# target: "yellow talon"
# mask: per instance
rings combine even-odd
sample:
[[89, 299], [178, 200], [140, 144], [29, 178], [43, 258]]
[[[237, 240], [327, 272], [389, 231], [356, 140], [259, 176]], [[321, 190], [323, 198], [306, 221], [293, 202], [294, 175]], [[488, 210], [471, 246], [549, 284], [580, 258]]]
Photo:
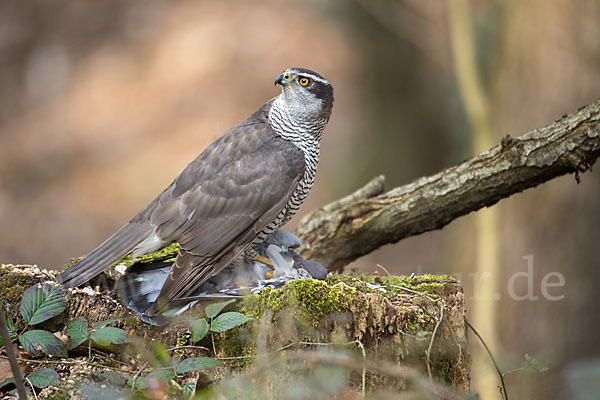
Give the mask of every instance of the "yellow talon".
[[254, 260], [262, 263], [268, 266], [272, 269], [274, 269], [274, 266], [269, 258], [259, 255], [258, 254]]
[[269, 258], [260, 255], [256, 255], [255, 261], [262, 262], [260, 263], [264, 264], [272, 269], [272, 270], [265, 272], [265, 279], [272, 279], [274, 276], [274, 266]]

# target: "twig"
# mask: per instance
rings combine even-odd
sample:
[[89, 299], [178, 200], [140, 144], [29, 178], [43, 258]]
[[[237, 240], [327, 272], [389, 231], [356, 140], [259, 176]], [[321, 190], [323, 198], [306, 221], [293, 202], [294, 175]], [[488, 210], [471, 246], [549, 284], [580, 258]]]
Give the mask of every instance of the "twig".
[[0, 332], [6, 351], [16, 387], [20, 399], [24, 400], [28, 398], [26, 389], [24, 384], [19, 366], [10, 337], [5, 316], [6, 314], [6, 308], [4, 302], [0, 300]]
[[213, 350], [214, 357], [217, 357], [216, 346], [215, 347], [214, 335], [212, 331], [210, 332], [211, 334], [211, 338]]
[[33, 385], [27, 377], [26, 376], [25, 381], [28, 383], [32, 390], [32, 392], [34, 396], [35, 400], [39, 399], [38, 398]]
[[440, 315], [432, 333], [432, 335], [428, 348], [426, 352], [426, 363], [428, 374], [430, 381], [433, 381], [431, 369], [431, 364], [430, 357], [433, 344], [437, 331], [442, 321], [443, 317], [443, 313], [445, 306], [443, 303], [440, 309]]
[[[361, 394], [361, 398], [364, 400], [366, 395], [366, 369], [364, 366], [362, 369], [362, 379]], [[362, 342], [358, 340], [355, 341], [361, 350], [363, 358], [363, 361], [366, 361], [366, 351], [364, 346]]]
[[[135, 372], [120, 369], [120, 368], [111, 367], [107, 365], [100, 364], [94, 363], [88, 363], [84, 361], [69, 361], [47, 360], [41, 360], [27, 359], [16, 357], [16, 360], [28, 363], [43, 364], [68, 365], [80, 364], [84, 363], [89, 366], [103, 368], [112, 370], [127, 373], [132, 374]], [[0, 355], [0, 359], [10, 359], [6, 356]]]
[[440, 300], [438, 299], [434, 299], [434, 298], [423, 293], [406, 287], [397, 285], [387, 285], [390, 287], [396, 288], [415, 294], [425, 298], [433, 302], [440, 302]]
[[387, 275], [388, 276], [392, 276], [392, 275], [386, 268], [379, 264], [376, 264], [376, 266], [384, 271]]
[[529, 367], [518, 367], [520, 368], [515, 368], [508, 370], [504, 372], [502, 372], [502, 376], [507, 376], [509, 374], [525, 370]]
[[504, 377], [495, 360], [492, 354], [487, 345], [483, 339], [471, 324], [470, 324], [465, 317], [465, 323], [468, 328], [472, 330], [472, 331], [476, 336], [482, 344], [487, 352], [496, 370], [501, 382], [502, 390], [503, 399], [507, 400], [509, 399], [504, 380]]
[[140, 376], [146, 368], [148, 366], [148, 362], [145, 362], [142, 366], [137, 372], [134, 376], [132, 380], [132, 386], [131, 391], [134, 392], [135, 390], [136, 381]]
[[91, 341], [92, 341], [89, 334], [88, 335], [88, 362], [89, 364], [92, 360], [92, 350]]
[[262, 354], [260, 355], [245, 356], [225, 357], [219, 357], [215, 356], [215, 359], [220, 360], [236, 360], [251, 359], [255, 358], [264, 357], [268, 356], [270, 354]]
[[182, 345], [180, 346], [176, 346], [169, 349], [167, 351], [171, 352], [184, 349], [192, 349], [203, 350], [209, 352], [211, 350], [203, 346], [187, 345]]

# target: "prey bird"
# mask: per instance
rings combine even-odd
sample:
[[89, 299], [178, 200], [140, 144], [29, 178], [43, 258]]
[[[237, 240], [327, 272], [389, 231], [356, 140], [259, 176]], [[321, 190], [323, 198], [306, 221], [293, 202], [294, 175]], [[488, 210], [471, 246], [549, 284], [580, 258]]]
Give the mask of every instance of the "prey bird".
[[118, 294], [123, 303], [141, 318], [145, 322], [155, 325], [163, 325], [201, 301], [205, 305], [211, 302], [240, 297], [249, 294], [259, 293], [266, 288], [279, 289], [292, 280], [305, 279], [324, 280], [327, 276], [327, 270], [319, 263], [305, 259], [293, 250], [300, 246], [300, 240], [291, 233], [281, 230], [277, 230], [266, 238], [264, 242], [253, 248], [259, 256], [252, 260], [245, 260], [237, 265], [231, 264], [218, 274], [209, 278], [188, 298], [170, 303], [168, 310], [153, 316], [148, 316], [144, 313], [156, 300], [169, 274], [176, 253], [155, 258], [141, 260], [130, 266], [116, 284]]
[[173, 243], [180, 243], [179, 252], [156, 300], [144, 313], [150, 317], [159, 313], [170, 303], [191, 297], [202, 284], [238, 259], [256, 256], [252, 246], [257, 246], [293, 216], [306, 197], [314, 182], [320, 151], [320, 142], [324, 129], [330, 118], [333, 104], [333, 89], [329, 81], [317, 73], [303, 68], [289, 68], [275, 78], [275, 84], [282, 87], [281, 93], [263, 105], [245, 121], [234, 127], [217, 139], [183, 170], [172, 183], [128, 223], [80, 261], [60, 274], [57, 279], [66, 288], [84, 284], [127, 254], [132, 253], [136, 256], [153, 252]]

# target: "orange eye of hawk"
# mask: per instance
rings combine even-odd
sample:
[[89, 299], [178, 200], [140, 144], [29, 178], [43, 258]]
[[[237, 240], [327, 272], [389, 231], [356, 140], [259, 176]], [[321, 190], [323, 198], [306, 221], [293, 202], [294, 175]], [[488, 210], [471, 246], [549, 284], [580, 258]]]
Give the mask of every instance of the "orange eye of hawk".
[[308, 78], [304, 77], [301, 77], [299, 80], [300, 85], [303, 86], [307, 86], [309, 83], [310, 82]]

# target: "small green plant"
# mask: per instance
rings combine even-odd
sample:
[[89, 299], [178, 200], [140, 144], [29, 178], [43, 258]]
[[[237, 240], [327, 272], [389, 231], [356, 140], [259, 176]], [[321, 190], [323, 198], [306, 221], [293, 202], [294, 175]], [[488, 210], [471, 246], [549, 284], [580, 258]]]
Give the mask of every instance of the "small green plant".
[[[54, 370], [50, 368], [46, 368], [40, 370], [29, 373], [24, 379], [31, 386], [40, 389], [50, 386], [57, 385], [60, 379], [58, 373]], [[11, 383], [14, 383], [14, 378], [12, 377], [0, 381], [0, 389], [1, 389]], [[14, 389], [8, 392], [9, 395], [16, 395], [18, 390]]]
[[[217, 367], [224, 364], [215, 357], [189, 357], [183, 358], [170, 355], [186, 347], [199, 347], [197, 346], [178, 346], [171, 349], [165, 349], [161, 343], [153, 342], [148, 342], [152, 351], [146, 354], [148, 360], [141, 369], [137, 371], [136, 376], [131, 378], [125, 383], [116, 383], [118, 379], [111, 374], [103, 377], [108, 381], [120, 388], [128, 386], [135, 391], [144, 391], [148, 386], [150, 380], [156, 379], [168, 384], [174, 380], [183, 383], [176, 386], [181, 388], [181, 393], [186, 400], [192, 397], [196, 389], [196, 380], [186, 380], [184, 374]], [[191, 343], [196, 343], [203, 339], [208, 333], [218, 333], [228, 331], [253, 319], [239, 312], [222, 312], [224, 308], [236, 300], [230, 300], [209, 305], [205, 309], [206, 318], [193, 319], [188, 322], [192, 332]], [[155, 364], [157, 368], [146, 370], [147, 364]]]
[[547, 367], [540, 367], [537, 359], [533, 357], [526, 353], [524, 356], [525, 360], [525, 364], [523, 366], [506, 371], [501, 374], [504, 376], [513, 373], [521, 371], [534, 371], [540, 373], [545, 373], [550, 369]]
[[[67, 325], [66, 333], [68, 340], [66, 344], [55, 335], [47, 330], [31, 328], [59, 315], [66, 309], [67, 302], [60, 287], [46, 283], [34, 285], [26, 290], [21, 301], [19, 311], [28, 329], [19, 334], [15, 331], [12, 319], [5, 315], [7, 327], [11, 340], [18, 340], [25, 351], [33, 355], [41, 353], [55, 357], [68, 358], [68, 350], [72, 350], [88, 341], [93, 342], [99, 347], [107, 347], [127, 343], [130, 339], [125, 331], [118, 328], [105, 326], [121, 319], [114, 319], [97, 324], [91, 332], [84, 318], [76, 318], [70, 321]], [[40, 388], [58, 384], [60, 379], [58, 373], [50, 367], [29, 373], [24, 379], [33, 387]], [[0, 388], [12, 382], [13, 377], [0, 382]], [[0, 346], [4, 344], [0, 338]]]
[[236, 301], [235, 298], [224, 302], [215, 303], [208, 305], [205, 309], [205, 313], [210, 322], [203, 318], [190, 321], [190, 326], [192, 330], [192, 342], [195, 343], [203, 339], [208, 332], [215, 333], [224, 332], [241, 325], [253, 319], [239, 312], [228, 312], [220, 314], [223, 309], [228, 305]]
[[[65, 311], [67, 303], [60, 287], [45, 283], [32, 286], [25, 291], [20, 306], [20, 313], [27, 328], [19, 334], [15, 331], [13, 321], [5, 314], [7, 328], [11, 341], [17, 339], [25, 351], [33, 355], [41, 353], [54, 357], [67, 358], [70, 351], [87, 344], [90, 357], [92, 346], [104, 350], [114, 350], [120, 346], [131, 343], [132, 339], [125, 330], [109, 325], [121, 321], [125, 321], [138, 325], [136, 321], [125, 318], [115, 318], [100, 322], [91, 327], [82, 316], [69, 321], [64, 332], [67, 339], [65, 343], [50, 331], [31, 328], [59, 315]], [[110, 383], [115, 390], [144, 391], [152, 380], [162, 381], [168, 388], [173, 380], [180, 382], [174, 386], [185, 399], [192, 397], [196, 389], [196, 380], [184, 379], [184, 374], [216, 367], [224, 363], [213, 357], [175, 357], [171, 354], [181, 348], [167, 349], [162, 343], [147, 341], [146, 345], [151, 351], [136, 355], [149, 360], [128, 380], [119, 373], [111, 370], [93, 372], [95, 376]], [[222, 312], [224, 308], [236, 300], [231, 300], [208, 305], [205, 310], [206, 318], [194, 319], [190, 321], [192, 343], [197, 343], [209, 333], [219, 333], [228, 331], [247, 322], [252, 318], [238, 312]], [[52, 385], [58, 385], [60, 380], [59, 374], [53, 369], [45, 368], [26, 375], [24, 379], [31, 387], [40, 389]], [[14, 381], [12, 377], [0, 382], [0, 389]], [[81, 389], [93, 392], [98, 389], [92, 386]], [[147, 368], [150, 364], [155, 368]]]
[[[24, 292], [20, 307], [20, 313], [25, 323], [29, 328], [61, 314], [66, 308], [66, 300], [60, 288], [49, 284], [38, 284], [29, 288]], [[15, 331], [12, 319], [5, 314], [6, 325], [11, 341], [17, 339], [25, 350], [31, 354], [43, 353], [58, 357], [67, 357], [67, 349], [64, 343], [49, 331], [38, 329], [31, 329], [19, 334]], [[41, 388], [58, 384], [59, 376], [55, 370], [48, 368], [28, 373], [25, 379], [32, 387]], [[14, 381], [13, 377], [0, 382], [0, 388]], [[5, 344], [0, 341], [0, 346]]]

